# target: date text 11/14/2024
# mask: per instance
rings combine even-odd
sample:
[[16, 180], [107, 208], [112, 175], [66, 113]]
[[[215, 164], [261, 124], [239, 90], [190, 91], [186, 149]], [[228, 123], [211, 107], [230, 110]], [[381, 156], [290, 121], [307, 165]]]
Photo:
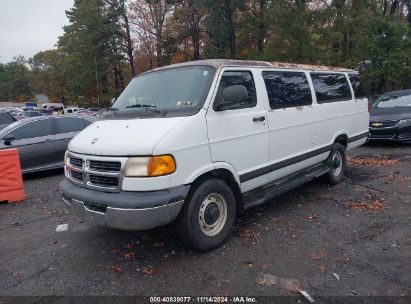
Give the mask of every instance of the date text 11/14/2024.
[[173, 296], [156, 296], [149, 299], [150, 303], [257, 303], [257, 299], [255, 297], [239, 296], [234, 296], [230, 297], [224, 296], [203, 296], [195, 297]]

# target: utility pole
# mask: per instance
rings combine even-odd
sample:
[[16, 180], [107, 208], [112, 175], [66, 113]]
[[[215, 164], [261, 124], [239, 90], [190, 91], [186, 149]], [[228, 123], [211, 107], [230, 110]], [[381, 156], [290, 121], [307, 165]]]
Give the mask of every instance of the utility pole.
[[96, 55], [95, 58], [95, 70], [96, 86], [96, 92], [97, 90], [96, 96], [99, 110], [100, 109], [101, 109], [100, 105], [99, 92], [99, 84], [98, 77], [97, 62]]

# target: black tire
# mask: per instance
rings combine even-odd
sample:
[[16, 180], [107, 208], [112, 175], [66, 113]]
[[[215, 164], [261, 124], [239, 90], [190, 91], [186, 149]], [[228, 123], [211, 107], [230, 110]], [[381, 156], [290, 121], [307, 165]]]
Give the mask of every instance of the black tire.
[[334, 143], [327, 162], [331, 167], [329, 172], [325, 176], [327, 182], [331, 185], [335, 185], [341, 182], [343, 178], [346, 171], [346, 162], [345, 147], [338, 143]]
[[[189, 194], [179, 215], [176, 222], [176, 227], [177, 233], [181, 240], [187, 245], [201, 251], [208, 251], [216, 248], [223, 244], [231, 232], [232, 227], [234, 223], [236, 215], [236, 204], [233, 192], [229, 186], [222, 180], [215, 178], [211, 178], [202, 182], [194, 187]], [[208, 222], [211, 224], [217, 223], [216, 228], [209, 230], [211, 226], [208, 226]], [[214, 235], [206, 235], [212, 233], [217, 233]], [[215, 222], [213, 222], [215, 218], [219, 219]], [[225, 211], [226, 216], [224, 216], [224, 209]], [[225, 210], [223, 205], [226, 206]], [[221, 219], [225, 217], [225, 220]]]

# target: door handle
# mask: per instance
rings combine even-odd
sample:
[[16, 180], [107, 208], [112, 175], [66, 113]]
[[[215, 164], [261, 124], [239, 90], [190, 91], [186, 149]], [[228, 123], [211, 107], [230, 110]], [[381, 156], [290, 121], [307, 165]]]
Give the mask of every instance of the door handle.
[[255, 116], [257, 117], [253, 117], [253, 121], [256, 122], [260, 122], [265, 121], [265, 116]]

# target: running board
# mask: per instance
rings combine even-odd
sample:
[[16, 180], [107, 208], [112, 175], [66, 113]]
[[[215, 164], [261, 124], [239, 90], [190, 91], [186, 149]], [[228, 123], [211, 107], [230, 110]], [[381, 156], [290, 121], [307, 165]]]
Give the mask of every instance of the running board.
[[330, 171], [330, 167], [327, 164], [323, 163], [322, 164], [311, 167], [275, 181], [268, 184], [252, 190], [243, 194], [244, 210], [246, 210], [259, 205], [269, 200], [301, 185], [306, 183], [327, 173]]

